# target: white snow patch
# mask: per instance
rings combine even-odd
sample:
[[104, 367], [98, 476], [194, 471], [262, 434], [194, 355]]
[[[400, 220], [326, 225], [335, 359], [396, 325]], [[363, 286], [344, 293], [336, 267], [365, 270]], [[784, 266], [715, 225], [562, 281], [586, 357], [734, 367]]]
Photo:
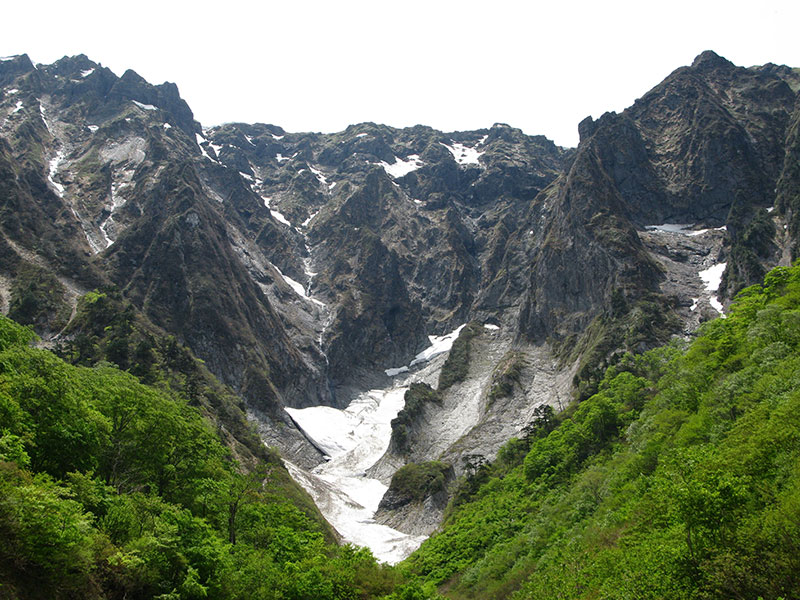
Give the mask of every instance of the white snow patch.
[[727, 263], [718, 263], [698, 273], [699, 276], [706, 285], [706, 291], [716, 292], [719, 288], [724, 271]]
[[17, 58], [17, 55], [14, 55], [10, 56], [0, 57], [0, 62], [2, 62], [14, 60]]
[[404, 160], [398, 157], [395, 157], [395, 162], [392, 164], [382, 161], [378, 164], [383, 167], [387, 174], [395, 178], [399, 178], [404, 176], [413, 171], [418, 169], [425, 164], [420, 160], [418, 155], [414, 154], [409, 156]]
[[651, 231], [669, 233], [689, 234], [693, 224], [681, 224], [665, 223], [658, 225], [647, 225], [646, 229]]
[[387, 487], [377, 480], [365, 476], [365, 471], [381, 457], [388, 446], [391, 435], [391, 420], [395, 418], [404, 405], [405, 386], [386, 390], [371, 390], [360, 395], [343, 411], [327, 407], [316, 407], [286, 410], [298, 425], [330, 459], [309, 473], [287, 463], [291, 473], [310, 493], [323, 514], [347, 542], [369, 547], [379, 560], [391, 563], [398, 562], [410, 554], [424, 540], [425, 536], [410, 536], [374, 522], [374, 515]]
[[81, 77], [84, 78], [85, 78], [91, 75], [95, 70], [94, 68], [90, 68], [81, 72]]
[[448, 334], [441, 336], [429, 336], [430, 345], [416, 356], [407, 367], [401, 367], [388, 369], [384, 372], [391, 377], [390, 372], [397, 374], [404, 372], [409, 368], [428, 361], [438, 355], [449, 351], [452, 347], [453, 343], [458, 336], [460, 332], [466, 324], [463, 324]]
[[319, 214], [320, 210], [316, 210], [318, 211], [313, 212], [309, 217], [302, 222], [301, 226], [304, 227], [308, 227], [308, 226], [313, 219]]
[[255, 182], [254, 181], [253, 177], [249, 174], [239, 171], [239, 174], [245, 179], [251, 182]]
[[201, 150], [202, 156], [213, 162], [219, 163], [219, 161], [210, 156], [203, 145], [208, 143], [208, 140], [198, 133], [196, 133], [196, 139], [197, 143]]
[[276, 159], [279, 163], [282, 162], [291, 160], [291, 158], [282, 156], [281, 152], [276, 154]]
[[328, 185], [328, 183], [324, 174], [319, 170], [314, 168], [309, 165], [309, 168], [312, 173], [316, 176], [319, 182], [323, 185]]
[[500, 328], [499, 326], [494, 324], [488, 323], [487, 323], [483, 325], [485, 329], [494, 331], [495, 330], [499, 330]]
[[715, 293], [719, 288], [722, 276], [727, 263], [718, 263], [698, 273], [699, 276], [706, 285], [705, 289], [712, 293], [709, 302], [720, 314], [724, 316], [722, 304], [719, 301]]
[[775, 207], [773, 206], [771, 207], [769, 207], [766, 209], [768, 213], [772, 213], [774, 211]]
[[709, 298], [709, 302], [714, 309], [722, 316], [724, 317], [723, 305], [719, 301], [716, 296], [711, 296], [713, 297]]
[[403, 367], [386, 369], [385, 374], [390, 377], [393, 377], [399, 374], [408, 372], [410, 367], [404, 366]]
[[479, 146], [484, 144], [488, 138], [488, 134], [483, 136], [482, 137], [477, 143], [476, 146]]
[[702, 235], [710, 231], [725, 231], [727, 226], [723, 226], [711, 229], [692, 229], [697, 226], [694, 224], [685, 224], [666, 223], [658, 225], [648, 225], [644, 227], [651, 232], [662, 233], [675, 233], [688, 236], [697, 236]]
[[253, 141], [252, 137], [248, 136], [246, 133], [244, 136], [246, 140], [250, 145], [254, 146], [256, 145]]
[[442, 336], [429, 336], [430, 346], [418, 354], [409, 366], [414, 366], [417, 364], [429, 361], [430, 359], [451, 349], [454, 342], [463, 328], [467, 324], [463, 324], [450, 333]]
[[94, 133], [99, 130], [99, 126], [95, 125], [87, 125], [87, 129], [91, 130], [89, 131], [93, 133]]
[[16, 102], [15, 108], [12, 110], [10, 114], [15, 114], [20, 111], [23, 107], [23, 103], [21, 100]]
[[133, 103], [137, 106], [145, 110], [152, 111], [158, 110], [156, 106], [150, 104], [146, 104], [136, 101], [137, 100], [132, 100]]
[[479, 157], [485, 153], [481, 152], [474, 148], [467, 147], [460, 143], [451, 140], [452, 145], [450, 145], [440, 142], [444, 147], [448, 149], [456, 161], [460, 165], [468, 165], [470, 164], [479, 165]]
[[168, 123], [166, 121], [163, 125], [164, 129], [167, 130], [173, 127]]
[[305, 297], [305, 290], [303, 285], [282, 273], [280, 269], [276, 265], [275, 268], [278, 273], [289, 286], [294, 290], [296, 294], [302, 297]]
[[277, 140], [281, 140], [286, 136], [282, 135], [278, 136], [279, 135], [271, 134], [273, 138], [273, 139]]
[[53, 135], [53, 133], [48, 120], [46, 117], [44, 109], [40, 100], [39, 106], [41, 118], [47, 129], [50, 134]]
[[65, 159], [65, 153], [62, 148], [49, 162], [48, 181], [57, 193], [59, 197], [63, 198], [65, 189], [63, 185], [55, 181], [54, 178], [58, 171], [60, 164]]
[[13, 95], [19, 92], [19, 89], [15, 88], [13, 88], [8, 90], [7, 89], [6, 95]]
[[278, 211], [271, 209], [270, 208], [270, 212], [273, 217], [274, 218], [280, 222], [286, 225], [291, 227], [292, 226], [290, 222], [286, 219], [284, 215]]
[[269, 208], [271, 215], [278, 221], [292, 228], [292, 225], [284, 215], [278, 211], [270, 208], [269, 202], [272, 200], [269, 198], [264, 198], [266, 208]]
[[694, 312], [698, 307], [699, 299], [700, 298], [692, 298], [693, 302], [691, 306], [690, 307], [690, 311]]
[[367, 133], [360, 133], [355, 136], [356, 138], [360, 138], [364, 137], [368, 135]]

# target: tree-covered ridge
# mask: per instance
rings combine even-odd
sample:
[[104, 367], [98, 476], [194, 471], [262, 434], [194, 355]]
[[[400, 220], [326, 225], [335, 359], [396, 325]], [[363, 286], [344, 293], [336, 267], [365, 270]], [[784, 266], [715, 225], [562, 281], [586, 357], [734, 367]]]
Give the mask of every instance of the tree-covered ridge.
[[276, 454], [270, 454], [254, 468], [242, 469], [199, 411], [176, 394], [141, 384], [135, 377], [105, 363], [92, 368], [71, 366], [46, 350], [30, 347], [34, 334], [3, 316], [0, 320], [0, 540], [0, 598], [369, 598], [387, 595], [399, 582], [395, 569], [378, 565], [368, 550], [333, 545], [323, 528], [301, 509], [304, 501]]
[[509, 441], [494, 464], [482, 467], [469, 482], [463, 482], [442, 532], [427, 541], [406, 563], [410, 571], [439, 585], [449, 598], [688, 598], [800, 598], [800, 279], [800, 266], [771, 270], [764, 282], [740, 293], [727, 318], [707, 323], [693, 343], [677, 342], [638, 356], [629, 356], [607, 372], [596, 394], [556, 417], [546, 414], [526, 429], [527, 437]]

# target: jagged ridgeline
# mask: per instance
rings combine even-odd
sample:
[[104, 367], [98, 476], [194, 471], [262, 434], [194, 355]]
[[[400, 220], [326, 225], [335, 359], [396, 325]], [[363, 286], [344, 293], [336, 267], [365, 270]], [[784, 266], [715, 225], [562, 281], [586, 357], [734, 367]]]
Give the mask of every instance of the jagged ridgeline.
[[[800, 226], [800, 72], [785, 66], [738, 67], [706, 51], [622, 111], [579, 123], [580, 144], [573, 150], [499, 123], [482, 130], [444, 133], [422, 125], [403, 130], [365, 122], [331, 134], [287, 132], [275, 125], [234, 123], [203, 129], [174, 84], [152, 85], [130, 70], [120, 77], [82, 55], [39, 66], [24, 55], [0, 60], [0, 309], [33, 330], [52, 355], [26, 348], [25, 333], [9, 333], [2, 385], [35, 368], [67, 378], [60, 384], [87, 429], [45, 442], [39, 435], [46, 413], [9, 392], [0, 427], [8, 466], [3, 484], [15, 494], [41, 494], [83, 523], [76, 591], [133, 576], [137, 587], [120, 588], [119, 596], [171, 594], [249, 595], [255, 587], [217, 589], [218, 574], [181, 545], [169, 567], [147, 564], [148, 540], [197, 525], [216, 541], [219, 563], [251, 574], [267, 568], [266, 581], [294, 579], [287, 565], [314, 565], [315, 597], [340, 597], [321, 562], [324, 554], [378, 578], [366, 596], [389, 593], [397, 576], [358, 552], [329, 549], [330, 532], [286, 479], [290, 503], [271, 497], [266, 483], [285, 475], [270, 445], [299, 468], [312, 468], [324, 459], [284, 410], [321, 406], [343, 409], [361, 390], [410, 387], [410, 405], [398, 417], [388, 450], [368, 472], [393, 490], [381, 508], [381, 520], [426, 536], [446, 517], [445, 531], [409, 562], [430, 591], [439, 584], [453, 597], [504, 597], [514, 589], [531, 596], [538, 582], [532, 562], [589, 512], [559, 529], [530, 530], [509, 507], [514, 530], [498, 534], [514, 551], [475, 541], [463, 562], [437, 555], [437, 540], [451, 534], [479, 540], [483, 530], [459, 529], [483, 494], [502, 507], [508, 498], [487, 493], [503, 474], [535, 494], [527, 516], [565, 512], [574, 482], [591, 477], [596, 502], [617, 497], [609, 482], [617, 450], [655, 430], [666, 439], [684, 429], [647, 421], [642, 398], [661, 397], [659, 374], [675, 363], [670, 350], [643, 354], [720, 316], [738, 291], [797, 258]], [[674, 562], [653, 567], [667, 579], [650, 588], [668, 597], [666, 580], [693, 598], [686, 574], [702, 571], [702, 593], [730, 589], [744, 565], [727, 544], [740, 530], [682, 520], [676, 507], [668, 531], [690, 538], [688, 555], [663, 534]], [[119, 463], [131, 448], [113, 437], [118, 399], [107, 388], [146, 399], [186, 434], [205, 446], [192, 462], [177, 464], [180, 452], [161, 466]], [[240, 491], [249, 508], [234, 506], [231, 524], [244, 514], [266, 533], [247, 542], [260, 557], [224, 545], [244, 547], [238, 528], [224, 523], [222, 499]], [[148, 515], [157, 514], [138, 534], [117, 534], [105, 520], [115, 501], [131, 514]], [[685, 407], [702, 443], [718, 442], [726, 426], [708, 425], [725, 411]], [[24, 562], [12, 579], [20, 597], [29, 595], [21, 574], [50, 560], [22, 543], [11, 550]], [[416, 360], [432, 337], [460, 332], [448, 359]], [[625, 524], [596, 543], [628, 560]], [[293, 545], [279, 556], [272, 528], [285, 512]], [[554, 441], [580, 430], [587, 444], [567, 451]], [[23, 540], [29, 520], [8, 515], [3, 525]], [[738, 400], [726, 418], [733, 423], [747, 412]], [[767, 546], [747, 546], [752, 559], [769, 555]], [[69, 457], [42, 451], [74, 444]], [[585, 556], [557, 544], [579, 567]], [[709, 560], [726, 574], [712, 581]], [[66, 570], [49, 575], [54, 583], [72, 575]], [[658, 458], [642, 474], [661, 473]], [[513, 536], [524, 530], [537, 549]], [[143, 416], [136, 427], [156, 427]], [[424, 593], [412, 582], [406, 594]]]

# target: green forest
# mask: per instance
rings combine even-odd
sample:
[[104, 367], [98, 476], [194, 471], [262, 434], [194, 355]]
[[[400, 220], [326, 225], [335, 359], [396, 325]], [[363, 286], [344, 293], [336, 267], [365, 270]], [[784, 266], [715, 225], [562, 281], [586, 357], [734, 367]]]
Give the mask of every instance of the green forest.
[[2, 317], [0, 326], [0, 598], [161, 598], [392, 599], [459, 598], [712, 599], [800, 599], [800, 266], [775, 268], [761, 284], [741, 291], [726, 317], [706, 323], [692, 340], [679, 340], [640, 355], [626, 355], [606, 372], [597, 393], [557, 414], [543, 407], [519, 439], [509, 440], [493, 463], [481, 464], [455, 483], [443, 526], [416, 552], [397, 567], [378, 564], [368, 550], [338, 544], [272, 450], [256, 460], [242, 460], [224, 441], [224, 428], [168, 381], [148, 383], [102, 359], [91, 367], [74, 365], [35, 345], [31, 330]]

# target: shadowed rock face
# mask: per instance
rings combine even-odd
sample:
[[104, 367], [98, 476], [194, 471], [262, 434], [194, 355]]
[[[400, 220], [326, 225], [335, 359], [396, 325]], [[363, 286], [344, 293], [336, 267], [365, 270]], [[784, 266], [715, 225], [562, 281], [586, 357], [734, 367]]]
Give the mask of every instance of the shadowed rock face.
[[152, 86], [130, 70], [120, 77], [82, 55], [35, 67], [26, 56], [0, 63], [0, 177], [3, 281], [13, 281], [26, 262], [53, 273], [72, 294], [112, 282], [149, 322], [188, 345], [220, 378], [268, 414], [279, 415], [281, 405], [337, 404], [336, 389], [379, 376], [382, 369], [405, 364], [427, 344], [427, 334], [442, 334], [471, 319], [500, 323], [519, 340], [561, 342], [600, 365], [618, 348], [641, 349], [681, 329], [694, 293], [672, 280], [658, 252], [678, 252], [639, 234], [649, 225], [668, 223], [727, 228], [725, 244], [710, 260], [728, 263], [722, 297], [757, 279], [766, 267], [796, 254], [798, 207], [796, 73], [785, 67], [740, 68], [707, 51], [690, 66], [680, 68], [623, 112], [580, 123], [581, 144], [572, 151], [500, 123], [479, 131], [445, 133], [421, 126], [401, 130], [365, 122], [334, 134], [288, 133], [273, 124], [229, 124], [203, 131], [173, 84]]
[[[674, 223], [727, 228], [727, 242], [719, 261], [729, 265], [719, 295], [730, 298], [738, 289], [759, 279], [767, 266], [776, 264], [779, 254], [774, 225], [766, 210], [774, 204], [776, 183], [785, 169], [784, 154], [795, 94], [777, 69], [743, 69], [710, 52], [703, 52], [690, 67], [680, 68], [621, 114], [608, 113], [596, 121], [589, 118], [580, 123], [581, 141], [570, 169], [535, 200], [532, 215], [538, 215], [545, 229], [530, 236], [535, 239], [528, 287], [519, 325], [523, 334], [534, 339], [566, 339], [581, 332], [597, 318], [620, 322], [644, 299], [656, 300], [668, 309], [677, 303], [663, 293], [665, 274], [637, 234], [647, 225]], [[614, 316], [611, 303], [615, 295], [625, 310]]]

